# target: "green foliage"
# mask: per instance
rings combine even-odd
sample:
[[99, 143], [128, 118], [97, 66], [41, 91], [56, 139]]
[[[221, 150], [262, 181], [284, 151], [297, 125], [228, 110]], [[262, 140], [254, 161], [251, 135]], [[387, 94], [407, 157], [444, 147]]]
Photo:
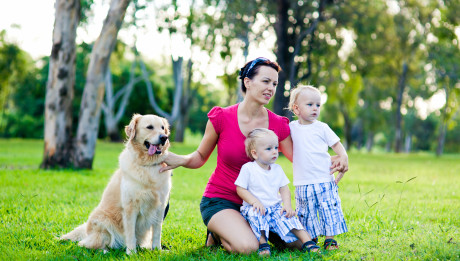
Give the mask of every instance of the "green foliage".
[[[286, 29], [286, 37], [275, 43], [272, 51], [277, 54], [285, 74], [280, 77], [280, 86], [291, 71], [288, 59], [294, 58], [294, 81], [320, 87], [329, 96], [321, 116], [337, 133], [359, 149], [367, 142], [390, 149], [395, 136], [396, 113], [401, 110], [403, 138], [412, 137], [413, 151], [436, 149], [442, 127], [447, 130], [445, 148], [447, 152], [457, 151], [460, 146], [457, 138], [460, 102], [459, 62], [460, 58], [458, 28], [460, 20], [458, 14], [459, 1], [418, 1], [414, 0], [402, 1], [367, 0], [357, 1], [286, 1], [286, 28], [280, 28], [280, 3], [259, 1], [224, 1], [216, 0], [194, 1], [143, 1], [135, 0], [128, 11], [123, 29], [134, 35], [154, 29], [147, 22], [149, 4], [155, 5], [158, 28], [181, 36], [190, 45], [192, 66], [191, 103], [186, 110], [190, 113], [188, 127], [193, 133], [203, 132], [207, 119], [206, 114], [214, 105], [225, 106], [235, 103], [239, 82], [237, 74], [233, 67], [242, 65], [249, 55], [248, 51], [270, 45], [281, 29]], [[8, 41], [7, 32], [2, 30], [0, 37], [0, 137], [43, 137], [43, 107], [48, 75], [48, 58], [34, 61], [13, 42]], [[161, 58], [146, 62], [157, 101], [164, 111], [170, 112], [173, 100], [174, 85], [172, 77], [170, 57]], [[87, 43], [77, 45], [75, 96], [73, 103], [73, 133], [77, 127], [81, 99], [92, 45]], [[125, 43], [118, 42], [110, 61], [115, 91], [119, 90], [129, 80], [129, 69], [133, 59], [131, 50]], [[133, 113], [155, 113], [149, 104], [144, 82], [140, 82], [134, 88], [126, 111], [118, 127], [123, 137], [123, 126], [128, 123]], [[417, 112], [416, 101], [421, 98], [427, 100], [435, 94], [447, 93], [447, 104], [425, 119]], [[207, 54], [210, 62], [225, 64], [223, 75], [217, 77], [224, 90], [210, 86], [204, 81], [207, 72], [197, 71], [203, 67], [201, 56]], [[86, 27], [91, 20], [93, 0], [81, 1], [81, 27]], [[400, 109], [397, 105], [397, 89], [403, 63], [409, 66]], [[317, 16], [321, 17], [313, 33], [301, 38], [302, 33], [312, 26]], [[98, 138], [106, 138], [105, 126], [101, 123]], [[273, 98], [267, 107], [273, 109], [279, 106]], [[317, 13], [320, 4], [325, 4], [323, 13]], [[277, 52], [285, 44], [284, 52]], [[298, 50], [295, 43], [301, 43]]]
[[[2, 186], [2, 197], [0, 203], [0, 260], [66, 260], [70, 259], [87, 260], [99, 259], [110, 260], [137, 260], [141, 259], [168, 260], [260, 260], [256, 253], [247, 256], [230, 254], [221, 249], [203, 247], [206, 229], [201, 220], [199, 204], [206, 183], [216, 164], [216, 153], [212, 155], [206, 164], [199, 169], [178, 168], [174, 170], [170, 210], [163, 227], [162, 243], [169, 251], [157, 251], [139, 250], [137, 255], [127, 256], [124, 250], [111, 250], [106, 255], [101, 251], [81, 248], [75, 243], [58, 241], [56, 237], [68, 232], [86, 220], [91, 211], [98, 203], [104, 188], [118, 164], [116, 160], [124, 145], [118, 143], [98, 142], [93, 171], [55, 170], [46, 171], [38, 169], [44, 142], [35, 140], [0, 139], [0, 182]], [[429, 154], [400, 155], [392, 154], [381, 154], [369, 155], [358, 153], [350, 153], [350, 170], [339, 184], [339, 191], [349, 232], [336, 237], [341, 249], [331, 252], [322, 252], [321, 256], [312, 255], [308, 256], [298, 251], [288, 250], [273, 250], [272, 258], [279, 260], [457, 260], [460, 256], [459, 242], [460, 234], [459, 199], [460, 181], [458, 176], [460, 155], [447, 155], [441, 159]], [[172, 144], [172, 151], [181, 154], [191, 153], [197, 146], [198, 138], [192, 143]], [[283, 156], [278, 162], [292, 181], [292, 164]], [[320, 237], [320, 244], [325, 240]], [[290, 183], [293, 198], [293, 187]]]
[[41, 123], [35, 119], [43, 118], [43, 107], [44, 101], [39, 98], [41, 91], [39, 83], [42, 78], [35, 76], [40, 71], [34, 67], [34, 63], [28, 53], [24, 51], [15, 43], [6, 40], [6, 31], [1, 31], [0, 34], [0, 136], [7, 137], [13, 136], [24, 137], [26, 129], [33, 132], [32, 137], [40, 137], [34, 133], [40, 134], [43, 128]]

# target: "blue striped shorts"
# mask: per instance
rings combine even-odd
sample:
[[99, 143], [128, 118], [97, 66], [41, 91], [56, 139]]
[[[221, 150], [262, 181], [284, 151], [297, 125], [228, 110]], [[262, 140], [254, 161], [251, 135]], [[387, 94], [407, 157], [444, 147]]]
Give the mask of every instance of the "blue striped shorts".
[[282, 208], [281, 204], [277, 204], [266, 208], [266, 212], [264, 216], [260, 215], [259, 212], [254, 211], [253, 206], [241, 206], [241, 213], [248, 222], [251, 228], [259, 241], [261, 236], [261, 231], [265, 231], [265, 236], [268, 241], [269, 235], [269, 230], [279, 235], [284, 242], [289, 243], [299, 240], [294, 234], [290, 232], [293, 229], [304, 230], [302, 225], [296, 216], [289, 218], [285, 217], [285, 213], [279, 214]]
[[338, 194], [338, 187], [334, 181], [324, 183], [296, 186], [295, 192], [295, 196], [298, 216], [300, 221], [313, 238], [323, 235], [326, 236], [333, 236], [344, 233], [348, 231], [341, 206], [341, 201]]

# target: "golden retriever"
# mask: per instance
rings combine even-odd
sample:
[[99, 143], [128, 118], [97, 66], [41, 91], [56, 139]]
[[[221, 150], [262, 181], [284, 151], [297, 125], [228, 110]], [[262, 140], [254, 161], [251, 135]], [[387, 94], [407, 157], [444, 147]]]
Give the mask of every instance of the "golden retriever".
[[119, 156], [119, 168], [112, 176], [102, 196], [100, 203], [91, 213], [86, 223], [79, 226], [71, 232], [60, 237], [61, 240], [69, 240], [79, 242], [79, 245], [90, 249], [102, 249], [127, 247], [127, 254], [135, 253], [137, 245], [150, 249], [161, 249], [161, 234], [164, 212], [168, 202], [171, 185], [171, 171], [158, 173], [170, 143], [168, 139], [169, 131], [169, 125], [166, 119], [153, 115], [144, 115], [134, 114], [129, 125], [124, 128], [128, 138], [125, 144], [125, 148]]

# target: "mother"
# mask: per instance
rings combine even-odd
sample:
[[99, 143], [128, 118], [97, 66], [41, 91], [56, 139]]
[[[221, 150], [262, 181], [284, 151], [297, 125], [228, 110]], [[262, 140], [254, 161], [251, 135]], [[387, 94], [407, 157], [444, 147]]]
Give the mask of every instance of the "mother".
[[[234, 183], [238, 175], [242, 165], [250, 161], [245, 152], [244, 141], [248, 133], [255, 128], [267, 128], [275, 132], [279, 138], [280, 149], [287, 158], [292, 161], [292, 142], [287, 118], [279, 116], [264, 107], [274, 95], [278, 82], [279, 65], [265, 58], [260, 57], [247, 63], [240, 71], [241, 87], [245, 96], [242, 102], [225, 108], [215, 107], [207, 114], [209, 118], [203, 138], [197, 150], [188, 155], [178, 155], [171, 153], [165, 161], [168, 166], [164, 167], [163, 171], [182, 166], [188, 168], [198, 168], [204, 165], [217, 145], [217, 166], [209, 180], [200, 204], [200, 208], [203, 220], [208, 229], [206, 245], [209, 246], [221, 243], [228, 252], [248, 254], [257, 250], [259, 245], [257, 240], [250, 227], [239, 211], [242, 201], [237, 195]], [[301, 243], [293, 242], [290, 247], [301, 248]], [[338, 170], [346, 171], [338, 165], [333, 171]]]

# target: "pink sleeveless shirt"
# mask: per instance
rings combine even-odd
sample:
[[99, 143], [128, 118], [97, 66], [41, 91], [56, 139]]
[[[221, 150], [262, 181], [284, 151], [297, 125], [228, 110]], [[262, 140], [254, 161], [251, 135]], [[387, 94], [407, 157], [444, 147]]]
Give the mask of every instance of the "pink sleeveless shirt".
[[[242, 133], [238, 124], [237, 113], [239, 103], [225, 108], [215, 107], [207, 114], [218, 136], [217, 145], [217, 165], [207, 184], [204, 194], [205, 197], [214, 198], [214, 197], [221, 198], [231, 201], [238, 204], [242, 204], [242, 199], [236, 194], [236, 186], [234, 183], [238, 176], [242, 165], [250, 161], [246, 154], [244, 142], [246, 137]], [[290, 135], [289, 120], [285, 117], [279, 116], [267, 109], [268, 113], [269, 129], [275, 132], [280, 142]]]

